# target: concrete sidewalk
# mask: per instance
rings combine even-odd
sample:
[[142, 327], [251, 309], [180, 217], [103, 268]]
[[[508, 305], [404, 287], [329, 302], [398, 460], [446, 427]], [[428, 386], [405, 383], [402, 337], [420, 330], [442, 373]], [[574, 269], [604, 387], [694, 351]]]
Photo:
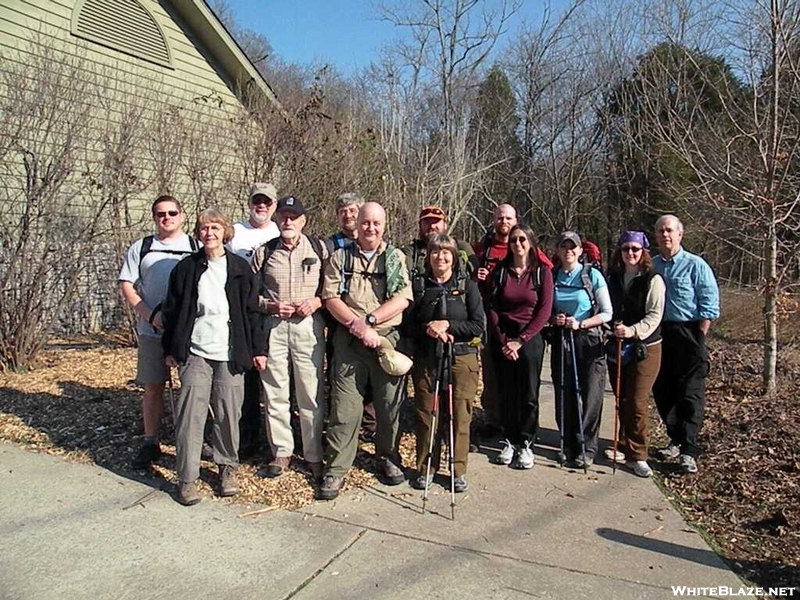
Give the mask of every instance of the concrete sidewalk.
[[[153, 489], [95, 466], [72, 463], [0, 443], [0, 599], [158, 598], [271, 599], [348, 598], [592, 598], [674, 598], [671, 586], [740, 588], [741, 582], [679, 516], [652, 481], [640, 479], [620, 468], [614, 476], [609, 465], [594, 465], [587, 473], [560, 469], [555, 461], [558, 438], [553, 421], [552, 389], [542, 386], [542, 446], [537, 447], [537, 463], [532, 471], [519, 471], [491, 464], [492, 447], [470, 456], [469, 477], [470, 491], [456, 496], [455, 521], [450, 520], [449, 480], [443, 477], [433, 486], [426, 515], [421, 514], [421, 493], [405, 486], [356, 489], [329, 503], [318, 503], [298, 512], [273, 511], [257, 516], [239, 518], [247, 507], [207, 499], [194, 508], [181, 507], [165, 491], [157, 491], [141, 505], [126, 508]], [[613, 426], [613, 398], [607, 399], [603, 434], [607, 439]]]

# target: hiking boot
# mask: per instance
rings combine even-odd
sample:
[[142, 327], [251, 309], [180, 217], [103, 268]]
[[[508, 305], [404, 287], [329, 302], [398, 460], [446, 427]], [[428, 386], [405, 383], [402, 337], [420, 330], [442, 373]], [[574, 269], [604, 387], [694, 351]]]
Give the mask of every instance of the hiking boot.
[[614, 448], [607, 448], [604, 452], [605, 458], [611, 462], [622, 463], [626, 463], [626, 458], [624, 453], [618, 450], [617, 449], [615, 454]]
[[506, 465], [510, 465], [514, 457], [515, 453], [515, 448], [507, 438], [502, 442], [504, 445], [496, 459], [497, 464]]
[[470, 442], [469, 447], [469, 453], [478, 453], [479, 451], [479, 446], [472, 442]]
[[458, 477], [455, 477], [454, 482], [454, 489], [455, 493], [463, 493], [468, 491], [469, 487], [465, 476], [463, 475]]
[[628, 461], [625, 463], [627, 467], [633, 471], [633, 473], [639, 477], [648, 478], [652, 476], [653, 472], [646, 461], [642, 460], [635, 461]]
[[307, 462], [307, 466], [311, 472], [312, 476], [315, 481], [319, 481], [321, 479], [323, 470], [323, 466], [322, 462]]
[[679, 457], [680, 453], [680, 447], [674, 443], [670, 442], [667, 446], [657, 449], [656, 453], [659, 458], [664, 461], [674, 459]]
[[323, 479], [318, 492], [318, 498], [322, 500], [332, 500], [337, 498], [343, 486], [344, 481], [342, 477], [331, 475], [326, 475]]
[[421, 490], [425, 490], [427, 485], [428, 489], [433, 481], [434, 477], [432, 474], [427, 476], [420, 474], [415, 478], [411, 481], [411, 485], [414, 489]]
[[264, 473], [265, 477], [272, 478], [276, 478], [281, 476], [289, 466], [291, 461], [291, 457], [276, 457], [266, 466]]
[[362, 429], [359, 435], [359, 441], [366, 443], [375, 443], [376, 436], [376, 432], [370, 430]]
[[521, 446], [517, 454], [517, 458], [515, 464], [516, 468], [525, 470], [533, 468], [534, 464], [534, 453], [529, 440], [522, 446]]
[[695, 458], [689, 455], [685, 454], [680, 454], [679, 458], [679, 462], [680, 468], [683, 473], [692, 474], [697, 473], [698, 469]]
[[391, 485], [399, 485], [405, 481], [405, 477], [403, 471], [388, 458], [384, 458], [382, 461], [382, 469], [386, 484]]
[[162, 456], [162, 452], [159, 443], [145, 443], [140, 448], [133, 460], [132, 459], [131, 466], [135, 469], [146, 469], [150, 467], [151, 463], [155, 462]]
[[229, 497], [237, 495], [239, 492], [236, 476], [236, 467], [233, 465], [219, 465], [220, 477], [221, 479], [219, 497]]
[[190, 506], [198, 504], [202, 499], [200, 495], [195, 482], [185, 482], [179, 481], [178, 486], [178, 496], [177, 498], [180, 503], [185, 506]]

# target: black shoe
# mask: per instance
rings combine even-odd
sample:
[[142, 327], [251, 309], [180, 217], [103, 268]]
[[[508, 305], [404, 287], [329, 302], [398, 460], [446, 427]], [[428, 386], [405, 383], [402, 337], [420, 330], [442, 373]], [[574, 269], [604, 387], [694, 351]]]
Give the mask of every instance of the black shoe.
[[359, 435], [359, 440], [365, 443], [374, 443], [376, 438], [376, 431], [362, 430]]
[[131, 464], [134, 469], [147, 469], [152, 463], [156, 461], [162, 456], [162, 452], [159, 443], [153, 444], [143, 444], [136, 455]]
[[425, 490], [427, 485], [428, 489], [432, 484], [434, 477], [432, 474], [427, 477], [424, 475], [420, 474], [410, 482], [411, 487], [417, 490]]

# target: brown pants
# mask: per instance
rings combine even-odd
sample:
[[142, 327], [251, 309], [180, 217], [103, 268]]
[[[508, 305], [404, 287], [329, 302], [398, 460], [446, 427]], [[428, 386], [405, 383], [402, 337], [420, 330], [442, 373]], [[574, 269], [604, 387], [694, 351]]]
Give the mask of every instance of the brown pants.
[[[454, 473], [457, 478], [466, 474], [469, 449], [469, 435], [473, 401], [477, 394], [479, 366], [476, 353], [455, 356], [452, 371], [453, 387], [454, 439], [453, 449], [454, 459]], [[417, 471], [421, 474], [426, 474], [432, 429], [436, 365], [431, 361], [420, 361], [416, 363], [412, 372], [415, 394], [415, 406], [417, 415], [416, 462]], [[449, 439], [448, 400], [448, 391], [447, 380], [440, 383], [438, 400], [439, 404], [436, 416], [438, 434], [435, 440], [431, 461], [434, 474], [438, 470], [443, 440]]]
[[[622, 368], [621, 379], [619, 439], [618, 449], [626, 454], [626, 460], [646, 460], [648, 456], [647, 444], [648, 432], [648, 404], [651, 391], [656, 378], [659, 372], [661, 362], [662, 346], [658, 343], [647, 348], [647, 358], [638, 362], [634, 360]], [[608, 362], [612, 386], [616, 387], [616, 364]]]

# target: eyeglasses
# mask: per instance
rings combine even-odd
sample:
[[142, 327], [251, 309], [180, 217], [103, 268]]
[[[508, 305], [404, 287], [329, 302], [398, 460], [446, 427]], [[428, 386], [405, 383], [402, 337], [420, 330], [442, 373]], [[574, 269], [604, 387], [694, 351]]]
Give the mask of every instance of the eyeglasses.
[[642, 251], [643, 249], [642, 247], [630, 246], [622, 246], [621, 248], [622, 252], [638, 253]]
[[522, 236], [517, 236], [519, 237], [510, 238], [510, 243], [517, 243], [524, 244], [528, 241], [526, 237]]
[[168, 216], [173, 217], [175, 217], [179, 215], [179, 211], [175, 210], [172, 210], [168, 211], [159, 211], [155, 213], [155, 216], [160, 219], [164, 218]]

